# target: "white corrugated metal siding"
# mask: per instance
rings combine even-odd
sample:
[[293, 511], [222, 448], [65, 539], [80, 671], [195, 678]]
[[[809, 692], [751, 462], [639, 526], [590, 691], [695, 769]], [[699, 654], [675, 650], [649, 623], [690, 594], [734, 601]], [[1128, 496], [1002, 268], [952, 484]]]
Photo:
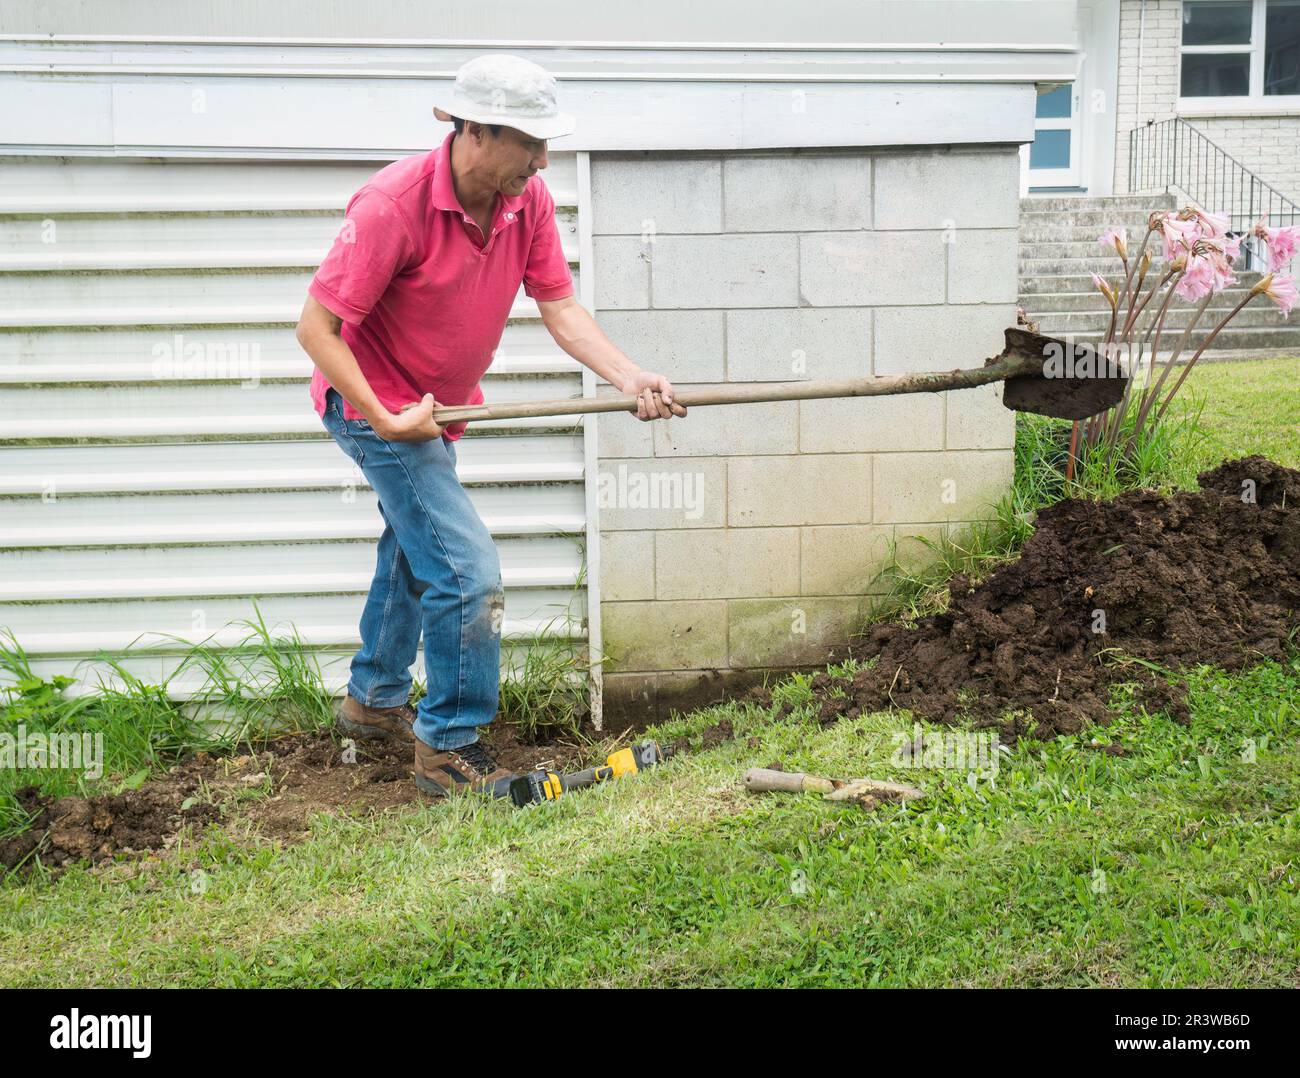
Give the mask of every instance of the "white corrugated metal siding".
[[[320, 425], [306, 391], [313, 364], [293, 338], [307, 283], [338, 228], [347, 199], [378, 166], [374, 164], [131, 162], [97, 159], [0, 158], [0, 627], [11, 630], [40, 674], [78, 673], [83, 692], [109, 672], [93, 655], [131, 648], [124, 666], [150, 682], [169, 676], [189, 645], [205, 640], [230, 645], [245, 636], [255, 597], [269, 626], [294, 629], [317, 653], [331, 690], [344, 685], [381, 527], [373, 491]], [[583, 430], [566, 419], [472, 425], [458, 452], [461, 477], [499, 545], [507, 597], [505, 636], [516, 643], [540, 631], [581, 639], [586, 611], [581, 572], [587, 522]], [[579, 367], [555, 346], [538, 320], [536, 306], [521, 293], [483, 389], [490, 402], [577, 395], [584, 389]], [[574, 269], [578, 274], [577, 171], [573, 155], [553, 155], [546, 177]], [[171, 684], [181, 697], [198, 687], [188, 672]]]

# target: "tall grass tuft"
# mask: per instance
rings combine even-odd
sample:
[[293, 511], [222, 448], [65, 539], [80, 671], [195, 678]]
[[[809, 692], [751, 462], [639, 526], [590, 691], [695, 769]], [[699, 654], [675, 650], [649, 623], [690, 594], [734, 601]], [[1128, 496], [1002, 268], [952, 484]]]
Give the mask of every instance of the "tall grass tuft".
[[332, 706], [317, 659], [291, 624], [279, 634], [269, 626], [254, 600], [254, 617], [234, 623], [247, 631], [236, 645], [217, 647], [205, 642], [190, 649], [172, 677], [179, 677], [194, 669], [203, 675], [202, 687], [192, 696], [192, 704], [215, 728], [216, 736], [229, 745], [252, 743], [283, 732], [325, 728], [332, 723]]
[[85, 794], [117, 787], [129, 776], [137, 776], [203, 744], [204, 732], [160, 686], [151, 686], [122, 670], [120, 683], [101, 683], [94, 694], [70, 695], [68, 691], [78, 679], [65, 673], [46, 678], [33, 671], [29, 657], [13, 635], [7, 632], [0, 635], [0, 673], [7, 684], [0, 689], [0, 730], [16, 738], [21, 730], [29, 735], [74, 734], [102, 735], [103, 756], [99, 778], [72, 769], [7, 767], [0, 770], [0, 837], [22, 830], [30, 822], [14, 796], [21, 787], [32, 785], [50, 795]]
[[[102, 774], [48, 767], [0, 769], [0, 837], [23, 829], [30, 823], [15, 794], [29, 784], [52, 796], [109, 792], [140, 783], [150, 772], [165, 768], [197, 750], [232, 751], [289, 730], [321, 728], [331, 721], [329, 701], [316, 660], [294, 630], [277, 636], [254, 604], [255, 617], [238, 623], [247, 633], [234, 647], [218, 649], [207, 642], [189, 647], [172, 674], [159, 684], [147, 683], [129, 669], [123, 656], [102, 654], [91, 660], [107, 668], [92, 693], [69, 695], [78, 678], [66, 673], [42, 678], [13, 634], [0, 632], [0, 730], [12, 735], [79, 733], [102, 736]], [[198, 687], [182, 702], [172, 690], [174, 681], [198, 671]]]
[[552, 631], [557, 622], [568, 624], [568, 615], [563, 615], [535, 631], [522, 645], [523, 662], [502, 680], [500, 688], [500, 720], [514, 727], [520, 740], [533, 741], [557, 737], [580, 738], [582, 724], [590, 712], [590, 671], [585, 647], [577, 646], [562, 633], [556, 636]]
[[1131, 489], [1154, 489], [1167, 493], [1194, 481], [1198, 445], [1205, 436], [1200, 420], [1205, 401], [1197, 399], [1182, 412], [1136, 430], [1136, 418], [1130, 415], [1123, 430], [1132, 440], [1076, 447], [1075, 473], [1067, 480], [1072, 423], [1025, 413], [1017, 415], [1012, 489], [993, 507], [987, 520], [945, 531], [938, 539], [916, 537], [932, 557], [920, 568], [901, 564], [896, 543], [891, 547], [886, 564], [872, 585], [886, 590], [873, 609], [870, 621], [895, 620], [911, 621], [947, 608], [949, 579], [959, 572], [976, 584], [1000, 565], [1015, 559], [1033, 531], [1036, 512], [1065, 498], [1107, 499]]

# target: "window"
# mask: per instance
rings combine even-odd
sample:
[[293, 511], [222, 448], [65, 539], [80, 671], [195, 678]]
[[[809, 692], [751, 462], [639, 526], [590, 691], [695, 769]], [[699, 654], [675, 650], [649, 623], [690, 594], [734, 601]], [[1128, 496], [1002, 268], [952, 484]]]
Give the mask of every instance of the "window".
[[1263, 73], [1263, 91], [1265, 95], [1300, 95], [1300, 0], [1285, 2], [1270, 0], [1266, 10]]
[[1182, 11], [1181, 92], [1182, 98], [1276, 98], [1300, 96], [1300, 0], [1185, 0]]
[[1073, 84], [1066, 84], [1037, 96], [1036, 120], [1064, 121], [1036, 127], [1035, 138], [1030, 150], [1030, 169], [1068, 169], [1071, 163], [1072, 133], [1070, 127], [1073, 105]]

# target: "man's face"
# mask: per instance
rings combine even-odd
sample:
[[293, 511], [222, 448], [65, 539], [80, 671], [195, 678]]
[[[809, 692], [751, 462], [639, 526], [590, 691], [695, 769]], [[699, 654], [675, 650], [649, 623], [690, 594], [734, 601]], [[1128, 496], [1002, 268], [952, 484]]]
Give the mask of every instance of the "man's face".
[[496, 138], [484, 127], [480, 144], [483, 163], [488, 174], [494, 178], [498, 191], [507, 196], [516, 197], [522, 193], [529, 178], [548, 164], [546, 140], [534, 138], [514, 128], [503, 127]]

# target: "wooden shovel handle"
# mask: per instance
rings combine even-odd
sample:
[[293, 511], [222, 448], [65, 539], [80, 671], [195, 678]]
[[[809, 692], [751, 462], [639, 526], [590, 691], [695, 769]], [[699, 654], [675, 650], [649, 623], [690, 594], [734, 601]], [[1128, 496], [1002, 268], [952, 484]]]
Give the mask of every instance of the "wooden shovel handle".
[[[907, 374], [887, 377], [778, 383], [754, 383], [701, 387], [676, 393], [675, 401], [688, 408], [699, 406], [939, 392], [985, 385], [1024, 373], [1041, 365], [1041, 360], [1023, 356], [999, 356], [981, 368]], [[440, 425], [453, 422], [513, 419], [612, 412], [636, 412], [639, 397], [635, 395], [614, 395], [593, 398], [573, 397], [546, 401], [488, 405], [466, 405], [435, 408], [432, 419]]]
[[793, 773], [760, 768], [746, 770], [743, 779], [745, 787], [752, 792], [803, 792], [808, 791], [826, 793], [834, 788], [832, 780], [804, 773]]

